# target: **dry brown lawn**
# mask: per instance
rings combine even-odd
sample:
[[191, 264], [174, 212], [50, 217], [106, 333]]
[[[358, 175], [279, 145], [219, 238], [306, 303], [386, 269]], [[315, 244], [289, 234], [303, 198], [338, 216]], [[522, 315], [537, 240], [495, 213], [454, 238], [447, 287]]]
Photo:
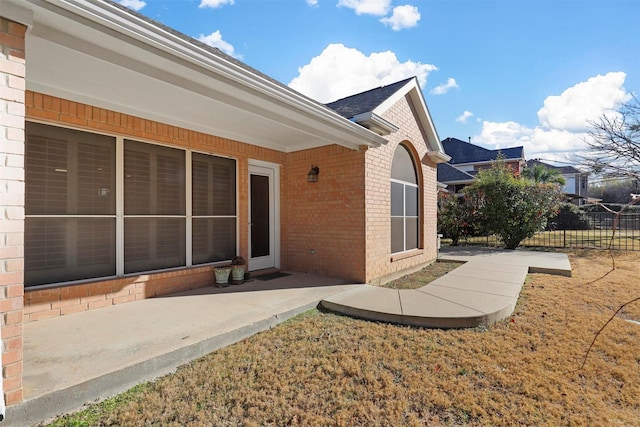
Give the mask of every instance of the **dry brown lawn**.
[[277, 327], [202, 358], [157, 381], [61, 421], [59, 425], [353, 426], [474, 426], [478, 425], [615, 426], [640, 426], [640, 326], [625, 319], [640, 320], [640, 303], [630, 304], [609, 325], [596, 341], [583, 369], [578, 369], [595, 334], [622, 303], [640, 296], [640, 253], [616, 253], [616, 270], [608, 274], [611, 265], [606, 252], [576, 252], [570, 256], [574, 274], [572, 278], [535, 274], [529, 276], [513, 316], [490, 327], [470, 330], [426, 330], [358, 320], [314, 310]]
[[436, 279], [445, 275], [461, 265], [461, 263], [455, 262], [437, 261], [413, 274], [405, 276], [393, 281], [383, 284], [382, 287], [394, 289], [418, 289], [430, 283]]

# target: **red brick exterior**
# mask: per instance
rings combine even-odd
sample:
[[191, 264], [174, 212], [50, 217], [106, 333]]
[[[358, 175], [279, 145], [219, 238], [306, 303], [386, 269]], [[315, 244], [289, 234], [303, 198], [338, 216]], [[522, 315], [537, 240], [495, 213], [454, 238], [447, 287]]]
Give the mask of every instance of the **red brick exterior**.
[[[365, 281], [379, 283], [391, 280], [421, 267], [435, 259], [437, 255], [437, 200], [436, 165], [428, 160], [426, 154], [430, 150], [416, 121], [413, 111], [414, 107], [407, 96], [399, 101], [382, 116], [401, 129], [388, 136], [388, 144], [366, 151], [366, 196], [365, 200], [366, 212], [366, 263], [367, 269]], [[390, 252], [391, 243], [390, 194], [391, 165], [395, 151], [401, 143], [412, 153], [417, 168], [418, 180], [422, 187], [421, 209], [423, 217], [423, 227], [420, 234], [419, 250], [391, 258]]]
[[[0, 234], [0, 301], [5, 401], [10, 404], [22, 401], [22, 323], [69, 314], [205, 286], [213, 284], [213, 268], [209, 266], [145, 274], [44, 289], [23, 289], [24, 247], [24, 120], [28, 120], [168, 145], [237, 159], [239, 250], [243, 257], [248, 258], [248, 180], [250, 159], [280, 165], [280, 180], [281, 268], [341, 278], [360, 283], [383, 282], [421, 267], [436, 258], [436, 169], [426, 156], [429, 150], [409, 99], [404, 97], [383, 116], [402, 129], [387, 137], [388, 143], [377, 148], [361, 147], [355, 151], [335, 144], [291, 153], [285, 153], [136, 117], [31, 91], [25, 90], [24, 26], [0, 19]], [[399, 144], [405, 145], [413, 155], [423, 192], [421, 203], [423, 219], [419, 249], [392, 259], [390, 252], [390, 177], [393, 155]], [[312, 165], [320, 167], [319, 181], [314, 183], [307, 182], [306, 176]]]
[[0, 324], [2, 344], [2, 370], [5, 401], [7, 405], [19, 402], [23, 399], [22, 384], [23, 358], [23, 331], [24, 209], [24, 127], [25, 55], [25, 26], [0, 17], [0, 314]]

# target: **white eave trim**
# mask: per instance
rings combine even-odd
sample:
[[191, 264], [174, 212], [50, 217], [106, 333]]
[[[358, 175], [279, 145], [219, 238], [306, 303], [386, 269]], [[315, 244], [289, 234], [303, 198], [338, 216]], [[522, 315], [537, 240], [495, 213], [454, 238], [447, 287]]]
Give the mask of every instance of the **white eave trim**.
[[446, 163], [450, 161], [451, 157], [443, 152], [433, 150], [435, 151], [431, 151], [427, 152], [426, 157], [428, 157], [430, 161], [437, 164], [438, 163]]
[[[218, 55], [179, 36], [110, 3], [99, 0], [24, 0], [26, 5], [30, 3], [56, 13], [55, 7], [87, 19], [96, 29], [103, 27], [169, 55], [176, 62], [185, 61], [194, 65], [207, 74], [213, 73], [241, 87], [248, 93], [254, 92], [271, 102], [283, 104], [290, 109], [304, 112], [325, 125], [344, 133], [344, 139], [354, 148], [360, 145], [372, 146], [376, 147], [386, 143], [385, 139], [363, 127], [351, 122], [323, 105], [303, 95], [248, 68], [242, 67], [222, 54]], [[340, 144], [339, 140], [334, 142]]]
[[381, 136], [390, 134], [399, 130], [399, 127], [395, 125], [389, 121], [376, 114], [372, 112], [367, 112], [354, 116], [351, 120], [356, 123], [372, 131]]

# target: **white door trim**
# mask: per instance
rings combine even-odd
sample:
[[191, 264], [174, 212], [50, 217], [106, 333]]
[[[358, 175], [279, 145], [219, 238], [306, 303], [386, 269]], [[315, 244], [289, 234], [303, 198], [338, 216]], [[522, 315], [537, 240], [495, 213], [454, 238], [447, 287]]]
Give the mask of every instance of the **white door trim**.
[[250, 257], [251, 251], [251, 227], [249, 223], [248, 228], [248, 240], [247, 238], [249, 260], [248, 271], [252, 271], [271, 267], [280, 268], [280, 252], [281, 248], [280, 243], [280, 164], [257, 160], [249, 159], [248, 164], [248, 179], [247, 183], [248, 201], [248, 219], [250, 222], [251, 207], [250, 177], [252, 173], [259, 173], [261, 169], [267, 169], [271, 171], [273, 179], [271, 184], [270, 193], [270, 210], [272, 214], [272, 240], [273, 265], [267, 264], [261, 264], [259, 260], [252, 262]]

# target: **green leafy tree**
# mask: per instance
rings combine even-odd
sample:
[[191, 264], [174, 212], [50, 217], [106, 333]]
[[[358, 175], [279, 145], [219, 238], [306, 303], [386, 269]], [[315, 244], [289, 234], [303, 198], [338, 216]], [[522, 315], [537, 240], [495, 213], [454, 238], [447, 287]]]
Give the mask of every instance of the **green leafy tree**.
[[536, 183], [515, 177], [512, 169], [508, 167], [503, 160], [497, 160], [491, 168], [479, 172], [474, 184], [464, 189], [464, 193], [472, 200], [478, 213], [477, 218], [483, 229], [498, 236], [508, 249], [514, 249], [518, 247], [522, 240], [531, 237], [536, 233], [544, 230], [549, 219], [555, 216], [562, 202], [563, 196], [557, 185]]
[[535, 164], [534, 166], [524, 169], [522, 173], [523, 177], [535, 183], [548, 183], [562, 185], [567, 184], [564, 178], [557, 169], [552, 169], [548, 168], [541, 164]]

